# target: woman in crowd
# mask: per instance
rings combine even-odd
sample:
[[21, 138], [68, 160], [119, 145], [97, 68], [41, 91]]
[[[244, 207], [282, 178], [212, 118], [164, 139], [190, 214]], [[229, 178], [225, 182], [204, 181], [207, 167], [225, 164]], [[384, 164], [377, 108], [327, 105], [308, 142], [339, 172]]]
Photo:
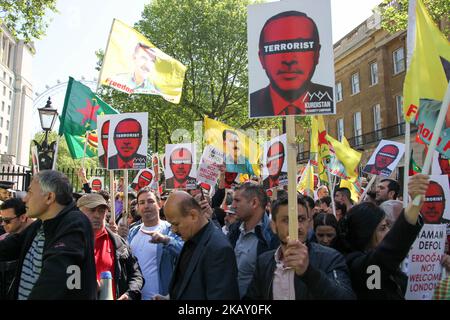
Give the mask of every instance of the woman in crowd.
[[412, 199], [420, 195], [421, 201], [419, 206], [414, 206], [411, 201], [407, 208], [402, 212], [391, 229], [383, 210], [371, 203], [365, 202], [353, 207], [348, 213], [343, 222], [347, 225], [346, 239], [351, 249], [350, 253], [346, 257], [352, 281], [353, 289], [359, 299], [381, 299], [386, 300], [403, 299], [406, 291], [407, 277], [400, 269], [400, 264], [406, 257], [422, 226], [422, 218], [418, 216], [423, 203], [423, 199], [429, 183], [427, 175], [419, 174], [409, 178], [409, 193]]

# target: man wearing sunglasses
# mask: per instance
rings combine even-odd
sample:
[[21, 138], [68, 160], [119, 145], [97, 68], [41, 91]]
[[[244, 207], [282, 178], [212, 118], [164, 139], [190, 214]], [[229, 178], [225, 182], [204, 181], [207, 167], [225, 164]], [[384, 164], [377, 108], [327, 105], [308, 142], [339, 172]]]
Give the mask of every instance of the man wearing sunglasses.
[[21, 199], [16, 198], [12, 198], [7, 200], [0, 205], [0, 222], [6, 233], [4, 235], [0, 236], [0, 240], [2, 240], [8, 235], [22, 232], [25, 229], [35, 220], [30, 218], [25, 215], [26, 211], [25, 205]]

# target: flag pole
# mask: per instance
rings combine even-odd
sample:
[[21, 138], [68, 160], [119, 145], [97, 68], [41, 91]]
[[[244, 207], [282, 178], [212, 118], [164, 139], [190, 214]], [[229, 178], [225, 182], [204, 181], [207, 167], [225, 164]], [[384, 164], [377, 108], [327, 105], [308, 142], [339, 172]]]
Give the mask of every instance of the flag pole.
[[90, 131], [86, 131], [85, 141], [84, 145], [83, 156], [81, 162], [81, 166], [84, 170], [85, 158], [86, 153], [88, 138], [89, 140]]
[[[437, 145], [437, 142], [440, 136], [445, 119], [450, 102], [450, 83], [449, 81], [447, 88], [440, 110], [433, 133], [433, 136], [428, 147], [428, 150], [423, 167], [422, 172], [423, 173], [428, 175], [430, 171], [433, 155]], [[420, 202], [420, 196], [416, 196], [412, 203], [416, 206], [419, 206]]]
[[110, 184], [110, 190], [111, 208], [111, 215], [110, 222], [111, 220], [115, 222], [115, 207], [114, 182], [114, 172], [113, 170], [109, 170]]
[[287, 151], [288, 159], [287, 157], [288, 171], [288, 210], [289, 218], [289, 234], [290, 240], [298, 240], [298, 222], [297, 199], [296, 177], [297, 171], [297, 148], [295, 130], [295, 116], [287, 116], [286, 119], [287, 147]]
[[359, 203], [361, 203], [364, 201], [364, 197], [365, 198], [367, 193], [370, 189], [375, 181], [377, 176], [375, 175], [373, 175], [369, 182], [360, 198]]
[[124, 206], [123, 204], [124, 210], [122, 215], [124, 223], [124, 224], [128, 225], [128, 219], [127, 221], [128, 213], [128, 182], [129, 178], [128, 175], [128, 171], [126, 168], [124, 171], [124, 182], [123, 189], [124, 195]]
[[[110, 40], [113, 29], [114, 24], [116, 19], [113, 19], [113, 20], [110, 31], [108, 37], [106, 48], [104, 53], [104, 57], [107, 55], [108, 50], [110, 42]], [[96, 89], [97, 93], [101, 84], [102, 74], [103, 76], [103, 70], [104, 62], [102, 64], [102, 68], [100, 69], [99, 76], [97, 84], [97, 91]], [[104, 60], [104, 58], [102, 59]]]
[[[410, 157], [410, 139], [411, 141], [410, 134], [411, 129], [410, 127], [410, 123], [405, 117], [405, 152], [404, 165], [403, 188], [403, 207], [406, 208], [409, 200], [408, 193], [408, 188]], [[414, 49], [415, 41], [415, 30], [416, 26], [415, 15], [416, 0], [410, 0], [408, 4], [408, 14], [407, 41], [407, 67], [409, 67]]]
[[[329, 172], [327, 168], [327, 174], [328, 178], [331, 196], [331, 201], [333, 214], [336, 218], [336, 210], [334, 198], [335, 180], [333, 179], [332, 181], [330, 170]], [[336, 176], [332, 177], [335, 178], [335, 177]]]

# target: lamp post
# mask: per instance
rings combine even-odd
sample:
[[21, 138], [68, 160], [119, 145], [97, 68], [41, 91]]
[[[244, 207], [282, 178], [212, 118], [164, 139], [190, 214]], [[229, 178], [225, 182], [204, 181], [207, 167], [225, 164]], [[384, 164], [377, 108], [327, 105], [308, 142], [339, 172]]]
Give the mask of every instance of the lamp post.
[[48, 132], [51, 131], [58, 115], [58, 110], [51, 108], [51, 101], [49, 96], [45, 107], [38, 109], [40, 120], [42, 130], [46, 132], [45, 133], [44, 139], [40, 144], [35, 140], [32, 141], [36, 144], [38, 150], [39, 162], [39, 170], [45, 170], [52, 169], [54, 155], [56, 142], [48, 143]]

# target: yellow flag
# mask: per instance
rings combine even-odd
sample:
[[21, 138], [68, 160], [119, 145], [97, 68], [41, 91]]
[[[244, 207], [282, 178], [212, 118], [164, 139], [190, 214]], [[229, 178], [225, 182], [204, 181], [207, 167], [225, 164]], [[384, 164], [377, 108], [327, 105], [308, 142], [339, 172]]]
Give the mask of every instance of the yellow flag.
[[359, 202], [360, 193], [360, 189], [358, 190], [357, 186], [353, 183], [347, 180], [341, 179], [340, 186], [342, 188], [344, 187], [349, 189], [351, 193], [351, 199], [355, 202]]
[[106, 50], [100, 75], [100, 83], [129, 94], [149, 94], [160, 95], [167, 101], [178, 104], [181, 97], [186, 68], [182, 63], [171, 57], [160, 50], [141, 34], [121, 21], [114, 19]]
[[[449, 81], [450, 53], [450, 43], [440, 31], [432, 19], [427, 12], [421, 0], [417, 0], [416, 5], [416, 25], [414, 50], [408, 70], [405, 78], [403, 92], [404, 97], [403, 106], [403, 110], [406, 121], [411, 121], [415, 116], [418, 111], [420, 99], [429, 99], [438, 101], [442, 101]], [[444, 66], [448, 69], [446, 74]], [[414, 20], [414, 17], [409, 18]]]
[[312, 116], [311, 137], [311, 142], [310, 149], [313, 156], [317, 155], [317, 161], [319, 180], [323, 182], [328, 182], [328, 177], [326, 169], [331, 158], [329, 142], [325, 138], [326, 134], [326, 128], [324, 122], [323, 116], [317, 116], [317, 118]]
[[334, 175], [346, 180], [353, 182], [358, 178], [357, 170], [361, 159], [362, 153], [359, 152], [353, 149], [349, 146], [348, 141], [344, 142], [340, 142], [329, 135], [326, 135], [326, 138], [332, 146], [335, 154], [330, 164], [330, 172]]
[[297, 191], [303, 194], [306, 194], [310, 196], [314, 197], [314, 174], [313, 167], [309, 161], [308, 163], [302, 174], [298, 184], [297, 187]]
[[223, 123], [205, 117], [205, 137], [206, 145], [211, 145], [224, 152], [225, 156], [226, 171], [233, 172], [246, 173], [252, 175], [260, 175], [259, 159], [261, 150], [259, 145], [247, 135], [242, 132]]

